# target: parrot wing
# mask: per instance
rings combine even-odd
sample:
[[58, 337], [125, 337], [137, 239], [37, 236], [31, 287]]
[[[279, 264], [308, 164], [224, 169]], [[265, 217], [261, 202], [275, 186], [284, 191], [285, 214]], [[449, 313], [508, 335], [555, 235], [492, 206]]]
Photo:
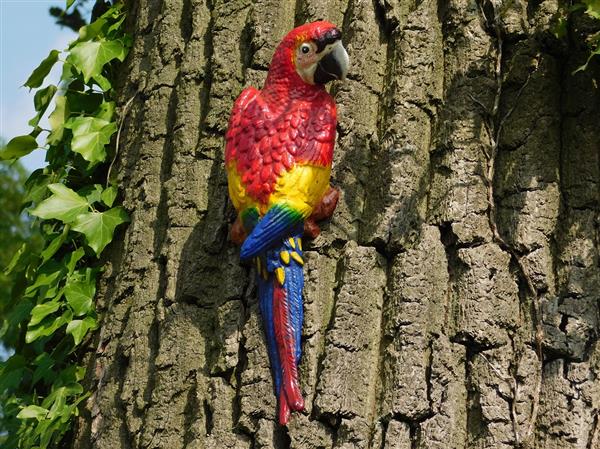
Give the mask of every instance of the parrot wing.
[[321, 102], [287, 116], [288, 131], [286, 140], [290, 143], [286, 147], [287, 151], [292, 154], [297, 163], [321, 166], [331, 166], [335, 141], [337, 120], [335, 104], [330, 96], [326, 95]]
[[263, 218], [258, 222], [244, 242], [241, 248], [240, 257], [243, 260], [247, 260], [257, 256], [265, 251], [276, 243], [289, 236], [293, 228], [303, 221], [304, 218], [302, 214], [285, 204], [278, 204], [271, 207]]

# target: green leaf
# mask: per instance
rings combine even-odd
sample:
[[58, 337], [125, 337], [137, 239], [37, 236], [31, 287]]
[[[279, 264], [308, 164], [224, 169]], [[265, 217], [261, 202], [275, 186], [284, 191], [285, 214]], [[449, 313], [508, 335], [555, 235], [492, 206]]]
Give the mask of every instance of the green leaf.
[[58, 250], [62, 246], [66, 239], [68, 233], [69, 227], [67, 224], [64, 228], [62, 233], [53, 238], [49, 245], [43, 250], [41, 254], [42, 260], [42, 264], [49, 260]]
[[97, 321], [92, 317], [88, 316], [82, 320], [72, 320], [67, 326], [66, 333], [73, 335], [75, 345], [79, 345], [82, 340], [90, 329], [96, 329], [97, 325]]
[[[103, 99], [103, 95], [98, 93], [88, 91], [84, 92], [69, 90], [66, 94], [70, 111], [73, 114], [89, 115], [98, 116], [96, 112], [102, 103]], [[74, 89], [76, 83], [71, 83], [70, 89]]]
[[58, 56], [60, 52], [56, 50], [51, 50], [49, 54], [32, 73], [25, 83], [24, 85], [31, 88], [36, 88], [40, 87], [42, 83], [45, 78], [49, 73], [54, 65], [58, 60]]
[[76, 0], [66, 0], [66, 8], [64, 9], [67, 9], [74, 4]]
[[7, 266], [4, 270], [4, 275], [9, 275], [14, 269], [21, 260], [25, 253], [27, 247], [27, 243], [23, 243], [17, 251], [16, 251], [11, 260]]
[[600, 46], [593, 51], [591, 52], [590, 53], [586, 62], [586, 63], [576, 69], [576, 70], [572, 72], [572, 76], [573, 75], [581, 71], [585, 71], [587, 68], [591, 60], [594, 56], [600, 55]]
[[73, 65], [67, 62], [64, 62], [62, 66], [61, 76], [60, 80], [64, 82], [71, 80], [73, 80], [77, 75], [77, 73], [74, 68]]
[[54, 291], [65, 273], [64, 265], [54, 260], [51, 260], [40, 267], [37, 271], [35, 280], [25, 291], [25, 295], [29, 296], [39, 289], [46, 288], [44, 289]]
[[53, 367], [57, 361], [46, 352], [44, 352], [36, 357], [34, 361], [36, 368], [34, 372], [32, 381], [35, 385], [40, 379], [43, 379], [47, 382], [51, 382], [55, 379], [55, 375], [52, 371], [52, 367]]
[[85, 82], [88, 83], [91, 78], [101, 74], [103, 66], [112, 60], [116, 59], [123, 61], [126, 55], [126, 49], [122, 43], [118, 40], [109, 41], [103, 40], [80, 42], [71, 49], [66, 62], [69, 62], [84, 75]]
[[88, 25], [84, 26], [79, 29], [79, 41], [87, 41], [91, 40], [97, 36], [102, 30], [107, 21], [105, 17], [101, 17], [96, 20]]
[[94, 114], [97, 118], [102, 119], [108, 121], [112, 121], [114, 116], [115, 110], [115, 103], [111, 101], [107, 102], [105, 101], [100, 104], [98, 108]]
[[77, 193], [60, 183], [47, 185], [53, 194], [48, 198], [40, 203], [40, 204], [29, 212], [33, 215], [45, 219], [57, 219], [67, 223], [74, 221], [76, 217], [88, 210], [89, 205], [85, 198], [81, 197]]
[[25, 363], [26, 365], [26, 360], [21, 354], [13, 354], [9, 359], [1, 363], [0, 364], [0, 392], [4, 392], [9, 389], [17, 388], [23, 379], [23, 375], [26, 370]]
[[112, 207], [113, 203], [116, 198], [118, 191], [117, 187], [113, 186], [109, 186], [102, 192], [101, 199], [104, 204], [109, 207]]
[[34, 106], [37, 113], [28, 123], [30, 126], [35, 127], [37, 126], [41, 118], [45, 112], [51, 100], [57, 91], [57, 87], [53, 85], [50, 85], [45, 88], [37, 91], [34, 97]]
[[71, 143], [71, 147], [72, 151], [81, 154], [84, 159], [90, 162], [100, 162], [105, 160], [106, 156], [105, 145], [108, 144], [117, 127], [116, 123], [93, 117], [78, 117], [69, 120], [64, 126], [73, 130], [73, 139]]
[[587, 6], [586, 13], [587, 14], [592, 17], [596, 19], [600, 19], [600, 0], [583, 0], [583, 3]]
[[67, 254], [66, 259], [66, 266], [69, 274], [73, 273], [75, 269], [77, 262], [83, 257], [85, 253], [83, 248], [79, 247], [81, 248], [79, 248], [73, 252]]
[[64, 292], [70, 307], [72, 308], [75, 316], [79, 316], [91, 312], [96, 289], [95, 284], [95, 277], [91, 275], [92, 270], [88, 268], [84, 273], [80, 271], [67, 279], [67, 281]]
[[109, 26], [107, 30], [107, 34], [111, 33], [120, 29], [123, 22], [124, 22], [125, 18], [125, 14], [121, 14], [121, 16], [119, 20], [118, 20], [110, 26]]
[[48, 190], [47, 188], [48, 184], [52, 183], [54, 176], [44, 173], [44, 169], [36, 169], [29, 177], [25, 183], [25, 196], [23, 200], [25, 204], [32, 202], [37, 203], [41, 202], [47, 195]]
[[64, 125], [69, 115], [69, 108], [67, 102], [66, 97], [61, 95], [56, 98], [55, 102], [56, 106], [53, 112], [49, 115], [48, 120], [51, 131], [47, 138], [47, 142], [52, 145], [61, 141], [64, 129]]
[[121, 224], [129, 221], [129, 218], [125, 210], [121, 207], [116, 207], [104, 212], [90, 212], [79, 215], [73, 225], [73, 230], [84, 234], [88, 244], [98, 256], [110, 241], [112, 241], [115, 228]]
[[103, 91], [107, 91], [111, 89], [112, 88], [112, 84], [107, 78], [102, 75], [98, 74], [93, 77], [93, 78], [95, 82]]
[[90, 185], [86, 186], [78, 191], [78, 195], [85, 196], [89, 204], [93, 204], [101, 201], [103, 190], [102, 186], [99, 184]]
[[[26, 135], [22, 136], [18, 136], [11, 139], [5, 147], [0, 150], [0, 160], [8, 160], [18, 158], [28, 154], [35, 149], [38, 148], [38, 145], [35, 138], [30, 135]], [[115, 126], [116, 129], [116, 123]]]
[[48, 410], [39, 406], [35, 405], [30, 405], [25, 407], [21, 410], [17, 416], [17, 418], [22, 419], [30, 419], [34, 418], [38, 420], [38, 421], [46, 417]]
[[68, 311], [63, 313], [63, 315], [59, 317], [55, 317], [51, 316], [47, 317], [38, 325], [34, 328], [30, 329], [29, 326], [25, 338], [26, 343], [31, 343], [36, 340], [42, 337], [48, 336], [52, 334], [66, 323], [71, 321], [72, 315], [70, 311]]
[[61, 304], [56, 300], [36, 305], [31, 311], [31, 319], [28, 326], [32, 327], [40, 323], [45, 317], [58, 310]]

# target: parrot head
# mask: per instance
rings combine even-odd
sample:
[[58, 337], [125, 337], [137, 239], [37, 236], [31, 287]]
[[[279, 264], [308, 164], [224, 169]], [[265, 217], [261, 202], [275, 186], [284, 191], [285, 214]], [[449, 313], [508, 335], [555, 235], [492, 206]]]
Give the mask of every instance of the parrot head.
[[287, 34], [277, 48], [270, 67], [269, 74], [270, 81], [276, 81], [272, 78], [291, 78], [286, 81], [298, 81], [310, 85], [322, 85], [333, 80], [344, 80], [348, 71], [349, 57], [341, 41], [341, 32], [331, 23], [324, 21], [320, 21], [305, 24], [296, 28]]

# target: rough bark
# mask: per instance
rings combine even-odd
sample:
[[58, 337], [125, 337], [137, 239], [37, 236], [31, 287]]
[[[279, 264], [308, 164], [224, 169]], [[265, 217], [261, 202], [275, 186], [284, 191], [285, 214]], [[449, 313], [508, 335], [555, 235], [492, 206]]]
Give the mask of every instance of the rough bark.
[[[336, 0], [283, 2], [270, 0], [140, 0], [131, 3], [129, 19], [134, 45], [122, 72], [121, 102], [124, 119], [118, 163], [120, 184], [133, 220], [114, 248], [102, 285], [99, 306], [104, 320], [88, 353], [88, 384], [92, 391], [74, 437], [75, 448], [223, 448], [420, 449], [487, 448], [592, 449], [600, 447], [600, 347], [598, 343], [600, 274], [598, 216], [600, 189], [600, 94], [593, 80], [600, 72], [596, 62], [585, 73], [571, 74], [588, 56], [580, 34], [591, 25], [576, 14], [567, 39], [557, 40], [550, 31], [559, 5], [556, 0], [490, 2], [469, 0]], [[276, 405], [257, 305], [253, 269], [239, 264], [238, 251], [226, 238], [235, 214], [227, 199], [223, 160], [223, 137], [233, 100], [245, 85], [261, 86], [276, 43], [295, 24], [326, 18], [342, 27], [352, 66], [348, 81], [331, 87], [340, 108], [333, 182], [343, 193], [334, 217], [315, 241], [306, 243], [305, 321], [301, 375], [307, 406], [306, 414], [294, 414], [288, 430], [275, 424]]]

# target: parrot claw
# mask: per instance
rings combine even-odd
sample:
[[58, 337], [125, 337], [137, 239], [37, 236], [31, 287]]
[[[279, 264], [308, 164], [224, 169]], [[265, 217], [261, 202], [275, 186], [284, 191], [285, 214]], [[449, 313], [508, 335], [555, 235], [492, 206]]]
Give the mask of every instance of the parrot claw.
[[321, 230], [319, 226], [312, 217], [310, 217], [304, 221], [304, 236], [309, 238], [314, 239], [320, 234]]
[[320, 233], [320, 226], [315, 222], [331, 218], [339, 200], [340, 193], [339, 189], [330, 186], [326, 193], [322, 197], [318, 205], [314, 208], [313, 212], [309, 218], [305, 220], [304, 227], [304, 235], [313, 239], [317, 237]]

